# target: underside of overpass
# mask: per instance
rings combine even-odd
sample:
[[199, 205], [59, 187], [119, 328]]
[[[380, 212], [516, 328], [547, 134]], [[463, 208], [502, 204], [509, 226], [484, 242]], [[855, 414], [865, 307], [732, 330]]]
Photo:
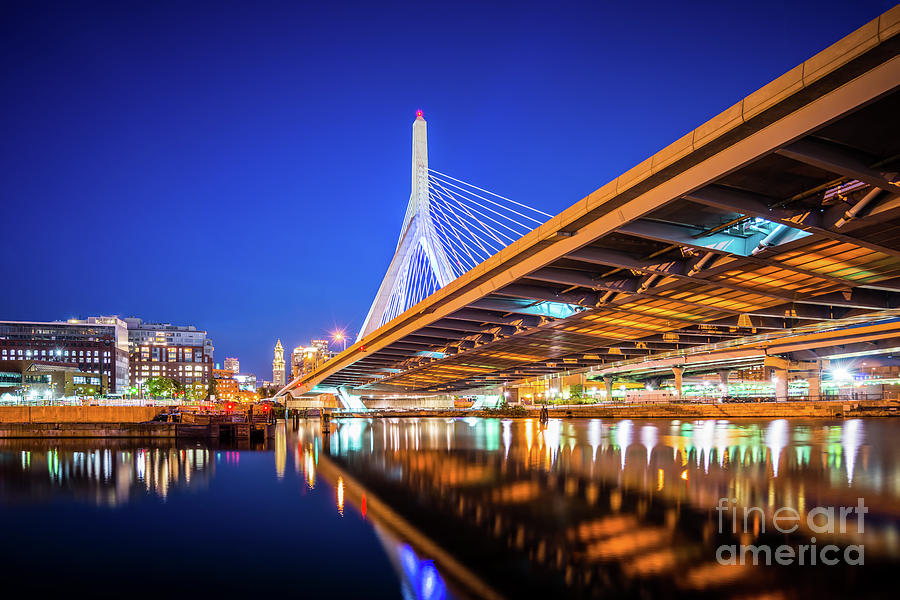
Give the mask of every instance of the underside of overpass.
[[900, 10], [895, 8], [751, 95], [609, 183], [372, 333], [285, 390], [295, 395], [346, 386], [363, 393], [448, 394], [567, 370], [614, 369], [624, 361], [654, 361], [659, 355], [759, 335], [783, 336], [795, 329], [831, 328], [900, 315], [900, 62]]

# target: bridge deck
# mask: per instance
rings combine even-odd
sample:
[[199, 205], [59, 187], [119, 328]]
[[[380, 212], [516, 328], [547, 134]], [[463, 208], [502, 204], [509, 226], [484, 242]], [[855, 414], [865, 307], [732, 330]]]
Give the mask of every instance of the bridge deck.
[[900, 125], [900, 35], [900, 6], [895, 8], [780, 77], [607, 184], [374, 332], [305, 378], [289, 386], [300, 394], [318, 385], [405, 392], [449, 392], [569, 369], [611, 365], [620, 361], [771, 331], [777, 332], [839, 318], [853, 318], [900, 307]]

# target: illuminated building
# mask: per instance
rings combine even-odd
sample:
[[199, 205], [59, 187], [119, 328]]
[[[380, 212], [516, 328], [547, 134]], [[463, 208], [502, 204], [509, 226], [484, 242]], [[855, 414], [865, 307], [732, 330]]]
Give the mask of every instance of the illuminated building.
[[327, 340], [312, 340], [311, 346], [299, 346], [294, 348], [291, 354], [291, 375], [294, 379], [311, 372], [331, 358], [333, 354], [329, 352]]
[[329, 350], [329, 341], [326, 339], [316, 339], [311, 341], [310, 345], [317, 348], [318, 350], [319, 359], [323, 362], [331, 359], [335, 354]]
[[224, 369], [232, 371], [234, 374], [238, 374], [240, 372], [239, 359], [235, 357], [226, 357], [224, 360]]
[[139, 318], [125, 318], [128, 328], [128, 338], [131, 355], [130, 366], [130, 375], [131, 385], [139, 387], [148, 379], [158, 377], [167, 377], [201, 392], [209, 385], [213, 363], [213, 354], [214, 348], [205, 331], [197, 329], [193, 326], [178, 326], [167, 323], [145, 323]]
[[239, 391], [239, 384], [234, 375], [233, 371], [229, 369], [213, 369], [213, 376], [216, 382], [216, 394], [217, 398], [226, 399], [230, 399], [236, 397]]
[[103, 395], [107, 393], [109, 385], [108, 375], [80, 371], [75, 367], [56, 364], [39, 363], [28, 360], [0, 361], [0, 397], [9, 394], [27, 399], [46, 399], [50, 400], [62, 397]]
[[114, 317], [95, 317], [84, 321], [73, 320], [69, 322], [26, 322], [6, 321], [0, 322], [0, 360], [22, 360], [73, 368], [80, 372], [107, 377], [109, 393], [123, 393], [127, 388], [127, 376], [129, 364], [126, 331], [122, 322]]
[[285, 384], [285, 371], [284, 350], [280, 340], [278, 339], [274, 350], [273, 371], [273, 385], [283, 387]]
[[296, 346], [291, 353], [291, 378], [295, 379], [303, 374], [303, 358], [305, 347], [303, 346]]
[[257, 382], [255, 374], [235, 374], [234, 377], [238, 384], [241, 391], [255, 392], [257, 388]]

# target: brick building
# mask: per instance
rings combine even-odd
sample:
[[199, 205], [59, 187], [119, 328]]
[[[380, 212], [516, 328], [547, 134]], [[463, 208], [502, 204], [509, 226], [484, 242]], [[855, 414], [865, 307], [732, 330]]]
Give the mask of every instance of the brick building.
[[30, 361], [37, 364], [49, 364], [75, 368], [78, 372], [104, 376], [108, 382], [108, 393], [123, 393], [127, 390], [129, 361], [125, 329], [122, 322], [35, 322], [1, 321], [0, 326], [0, 360]]

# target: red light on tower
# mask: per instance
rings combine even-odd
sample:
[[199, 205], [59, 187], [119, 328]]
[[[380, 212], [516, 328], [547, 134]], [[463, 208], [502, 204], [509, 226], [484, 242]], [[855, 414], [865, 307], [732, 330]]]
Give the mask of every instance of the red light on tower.
[[417, 110], [416, 113], [416, 117], [419, 118], [423, 118], [423, 111], [421, 110]]

